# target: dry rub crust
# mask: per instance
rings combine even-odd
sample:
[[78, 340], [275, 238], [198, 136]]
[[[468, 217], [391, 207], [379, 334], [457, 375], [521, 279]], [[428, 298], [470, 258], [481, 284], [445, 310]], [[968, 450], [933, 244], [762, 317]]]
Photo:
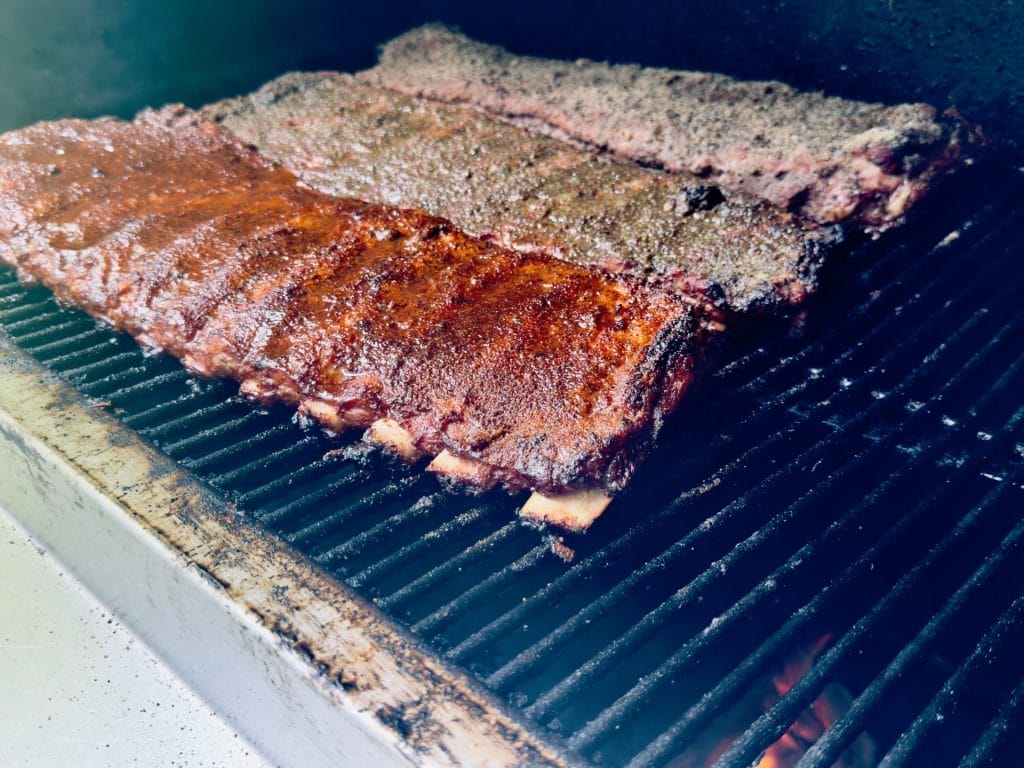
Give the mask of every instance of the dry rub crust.
[[583, 61], [572, 62], [518, 57], [498, 47], [479, 43], [440, 25], [426, 25], [402, 35], [382, 47], [379, 66], [362, 75], [368, 80], [405, 93], [478, 107], [531, 128], [606, 150], [617, 156], [672, 171], [695, 173], [726, 189], [742, 191], [794, 211], [819, 224], [846, 222], [876, 233], [894, 225], [943, 173], [962, 164], [966, 156], [981, 144], [980, 133], [953, 114], [940, 116], [926, 104], [883, 105], [830, 97], [818, 92], [803, 92], [775, 81], [740, 81], [718, 74]]
[[49, 122], [0, 136], [0, 259], [16, 268], [22, 279], [44, 282], [59, 298], [128, 331], [144, 344], [176, 355], [195, 373], [236, 378], [250, 397], [288, 401], [333, 430], [372, 427], [373, 437], [411, 455], [448, 453], [474, 463], [482, 486], [494, 482], [556, 494], [579, 486], [621, 490], [668, 413], [688, 388], [708, 335], [699, 309], [635, 281], [469, 237], [444, 220], [424, 213], [314, 192], [221, 129], [177, 108], [144, 113], [132, 123], [110, 119]]
[[250, 95], [214, 104], [202, 110], [203, 116], [217, 122], [321, 191], [417, 208], [448, 218], [464, 230], [521, 250], [539, 250], [579, 263], [639, 274], [678, 292], [712, 296], [719, 306], [738, 313], [783, 311], [800, 303], [816, 286], [816, 272], [832, 239], [828, 233], [809, 233], [797, 226], [791, 214], [745, 196], [725, 193], [697, 177], [681, 177], [597, 157], [593, 152], [495, 120], [475, 110], [414, 98], [368, 85], [348, 75], [330, 72], [285, 75]]

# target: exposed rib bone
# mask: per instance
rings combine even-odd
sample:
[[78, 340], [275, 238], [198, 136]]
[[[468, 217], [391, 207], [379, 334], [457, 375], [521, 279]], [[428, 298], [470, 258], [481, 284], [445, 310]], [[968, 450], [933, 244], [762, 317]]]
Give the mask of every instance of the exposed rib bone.
[[576, 532], [584, 531], [605, 511], [612, 498], [598, 489], [583, 489], [555, 496], [547, 496], [537, 492], [533, 493], [521, 509], [519, 513], [522, 518], [536, 522], [546, 522]]
[[427, 467], [427, 471], [485, 489], [492, 487], [495, 482], [488, 468], [481, 463], [472, 459], [457, 456], [443, 449], [431, 462]]
[[384, 418], [376, 421], [370, 426], [364, 436], [364, 440], [389, 448], [405, 461], [412, 463], [422, 458], [424, 454], [414, 445], [412, 435], [394, 420]]

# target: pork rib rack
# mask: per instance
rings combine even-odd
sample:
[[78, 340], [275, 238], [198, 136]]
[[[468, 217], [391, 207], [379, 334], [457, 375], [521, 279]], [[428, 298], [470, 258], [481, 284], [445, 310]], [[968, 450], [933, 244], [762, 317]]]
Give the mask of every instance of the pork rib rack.
[[508, 120], [562, 138], [568, 138], [623, 158], [670, 171], [698, 174], [709, 183], [769, 201], [817, 225], [841, 224], [875, 233], [891, 228], [946, 174], [963, 166], [984, 147], [980, 131], [954, 113], [940, 115], [927, 104], [882, 105], [800, 91], [778, 81], [740, 81], [720, 74], [585, 61], [570, 62], [517, 56], [496, 46], [480, 43], [433, 23], [410, 31], [382, 46], [379, 66], [362, 74], [366, 80], [408, 94], [475, 106]]
[[62, 300], [129, 332], [143, 344], [175, 355], [194, 373], [235, 378], [254, 399], [286, 401], [331, 429], [366, 428], [370, 438], [393, 446], [407, 457], [434, 456], [433, 469], [482, 488], [500, 482], [514, 489], [531, 488], [549, 497], [573, 493], [593, 507], [626, 484], [661, 425], [688, 387], [712, 327], [700, 301], [689, 302], [632, 281], [537, 254], [521, 253], [463, 234], [444, 219], [411, 210], [334, 197], [310, 189], [217, 126], [202, 123], [186, 110], [146, 111], [132, 123], [111, 119], [44, 123], [0, 136], [0, 259], [16, 268], [22, 279], [42, 281]]

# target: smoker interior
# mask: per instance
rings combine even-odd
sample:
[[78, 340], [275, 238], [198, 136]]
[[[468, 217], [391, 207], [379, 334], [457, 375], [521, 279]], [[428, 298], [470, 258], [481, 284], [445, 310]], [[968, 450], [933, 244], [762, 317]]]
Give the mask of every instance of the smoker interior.
[[[586, 535], [563, 537], [576, 556], [569, 564], [552, 553], [553, 532], [528, 527], [514, 517], [522, 498], [453, 492], [428, 475], [366, 448], [354, 437], [332, 437], [296, 424], [288, 408], [259, 408], [237, 397], [237, 386], [190, 377], [174, 359], [144, 354], [130, 337], [110, 331], [76, 310], [59, 308], [45, 289], [20, 286], [10, 271], [0, 271], [0, 325], [15, 342], [258, 522], [368, 599], [442, 657], [467, 672], [581, 762], [602, 765], [701, 765], [698, 755], [719, 754], [718, 766], [750, 766], [827, 689], [845, 691], [836, 719], [800, 765], [831, 766], [863, 732], [870, 741], [869, 765], [1018, 765], [1023, 752], [1024, 658], [1024, 489], [1024, 368], [1023, 173], [1003, 158], [971, 171], [938, 191], [908, 227], [860, 246], [826, 276], [825, 288], [789, 333], [776, 329], [740, 342], [666, 430], [664, 443], [633, 484]], [[820, 650], [781, 696], [773, 681], [813, 647]]]

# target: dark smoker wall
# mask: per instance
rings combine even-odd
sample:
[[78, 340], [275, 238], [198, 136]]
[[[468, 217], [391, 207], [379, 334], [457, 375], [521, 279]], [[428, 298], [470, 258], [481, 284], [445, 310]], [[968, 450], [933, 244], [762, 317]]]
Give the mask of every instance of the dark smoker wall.
[[142, 106], [180, 100], [192, 105], [247, 90], [288, 69], [356, 69], [372, 64], [375, 44], [423, 21], [442, 20], [484, 40], [496, 42], [522, 53], [569, 58], [584, 57], [718, 71], [745, 78], [775, 78], [852, 97], [887, 101], [924, 100], [943, 107], [953, 105], [985, 125], [989, 137], [1021, 145], [1024, 138], [1024, 0], [992, 0], [973, 3], [942, 0], [836, 0], [642, 2], [519, 0], [514, 2], [365, 0], [359, 3], [316, 0], [225, 2], [194, 0], [131, 2], [112, 0], [0, 0], [0, 131], [59, 115], [130, 114]]

